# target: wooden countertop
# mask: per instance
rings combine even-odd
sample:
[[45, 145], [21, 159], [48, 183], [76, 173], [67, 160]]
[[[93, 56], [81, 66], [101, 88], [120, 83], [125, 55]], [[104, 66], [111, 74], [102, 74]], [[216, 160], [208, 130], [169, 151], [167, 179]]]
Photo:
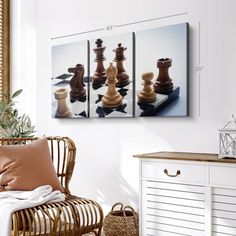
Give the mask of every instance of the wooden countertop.
[[212, 154], [200, 153], [196, 153], [176, 152], [154, 152], [156, 153], [137, 154], [133, 155], [134, 157], [146, 159], [150, 158], [151, 159], [157, 159], [176, 160], [195, 161], [213, 162], [222, 163], [235, 163], [236, 165], [236, 159], [225, 158], [223, 159], [218, 158], [218, 154]]

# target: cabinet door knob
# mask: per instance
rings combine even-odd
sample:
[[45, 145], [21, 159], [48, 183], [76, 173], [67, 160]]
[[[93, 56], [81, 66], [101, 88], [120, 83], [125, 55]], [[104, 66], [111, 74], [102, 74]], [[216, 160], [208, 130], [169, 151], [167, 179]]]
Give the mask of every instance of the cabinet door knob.
[[181, 171], [179, 170], [177, 170], [176, 174], [172, 174], [174, 175], [168, 173], [168, 170], [166, 169], [164, 169], [164, 172], [167, 176], [172, 177], [176, 177], [181, 174]]

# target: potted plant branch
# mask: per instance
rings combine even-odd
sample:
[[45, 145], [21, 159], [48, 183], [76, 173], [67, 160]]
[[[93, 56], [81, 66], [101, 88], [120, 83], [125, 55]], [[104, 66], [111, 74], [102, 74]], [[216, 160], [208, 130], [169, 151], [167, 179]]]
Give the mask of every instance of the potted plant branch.
[[5, 99], [3, 99], [0, 103], [0, 137], [3, 138], [24, 138], [33, 137], [35, 132], [35, 126], [32, 125], [29, 116], [25, 114], [21, 115], [19, 115], [18, 111], [15, 107], [15, 101], [14, 103], [15, 98], [19, 96], [22, 92], [24, 90], [20, 89], [15, 92], [12, 96], [8, 95], [7, 97], [5, 94]]

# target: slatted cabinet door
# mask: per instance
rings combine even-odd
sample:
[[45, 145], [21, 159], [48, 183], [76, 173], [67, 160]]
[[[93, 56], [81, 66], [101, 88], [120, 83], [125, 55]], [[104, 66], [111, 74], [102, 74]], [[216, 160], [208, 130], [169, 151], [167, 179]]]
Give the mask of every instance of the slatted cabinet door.
[[235, 236], [236, 234], [236, 190], [234, 189], [217, 188], [213, 188], [212, 195], [212, 235], [215, 236]]
[[205, 200], [204, 188], [203, 186], [175, 183], [171, 183], [158, 181], [142, 180], [142, 236], [203, 236], [205, 228], [205, 208], [204, 210]]
[[218, 154], [191, 153], [173, 152], [159, 152], [153, 153], [135, 155], [140, 158], [140, 208], [141, 212], [140, 223], [140, 235], [145, 236], [236, 236], [236, 159], [219, 159]]

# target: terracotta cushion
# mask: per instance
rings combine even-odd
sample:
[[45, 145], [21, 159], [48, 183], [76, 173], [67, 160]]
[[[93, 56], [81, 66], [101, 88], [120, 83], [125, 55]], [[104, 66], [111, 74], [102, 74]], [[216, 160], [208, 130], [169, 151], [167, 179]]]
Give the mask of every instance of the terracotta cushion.
[[54, 190], [63, 190], [59, 181], [51, 159], [47, 138], [41, 138], [37, 140], [25, 145], [0, 145], [0, 191], [17, 190], [32, 190], [40, 186], [45, 185], [51, 185]]

